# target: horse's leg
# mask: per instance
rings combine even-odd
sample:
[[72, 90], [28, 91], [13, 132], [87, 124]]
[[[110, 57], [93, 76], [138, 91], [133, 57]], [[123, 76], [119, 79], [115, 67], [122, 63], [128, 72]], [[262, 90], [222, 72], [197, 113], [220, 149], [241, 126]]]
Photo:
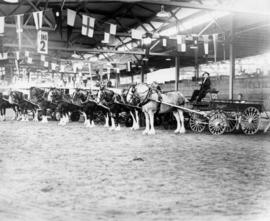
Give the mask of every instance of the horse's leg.
[[95, 127], [94, 116], [94, 111], [92, 108], [90, 112], [90, 117], [89, 122], [91, 125], [91, 127]]
[[36, 109], [33, 113], [33, 120], [34, 122], [38, 122], [38, 109]]
[[130, 129], [133, 130], [135, 130], [136, 121], [134, 116], [131, 110], [130, 113], [133, 121], [132, 126]]
[[25, 121], [29, 122], [27, 121], [29, 121], [28, 114], [28, 110], [26, 108], [25, 113]]
[[109, 127], [109, 113], [107, 111], [107, 114], [105, 116], [105, 123], [104, 127]]
[[138, 112], [139, 111], [135, 110], [135, 122], [136, 120], [135, 130], [138, 130], [140, 127], [140, 121], [139, 117]]
[[3, 107], [1, 107], [0, 110], [0, 121], [4, 120], [3, 119]]
[[116, 123], [115, 121], [116, 125], [115, 131], [116, 129], [116, 131], [120, 131], [121, 129], [121, 127], [119, 121], [119, 115], [118, 111], [115, 115], [115, 117]]
[[175, 118], [177, 123], [177, 127], [175, 131], [173, 132], [176, 133], [180, 133], [180, 126], [181, 128], [180, 121], [180, 117], [178, 111], [173, 111], [173, 114]]
[[178, 132], [182, 133], [185, 133], [186, 132], [184, 122], [184, 115], [182, 110], [179, 109], [177, 110], [179, 115], [180, 121], [180, 131]]
[[150, 121], [149, 123], [150, 120], [149, 115], [147, 112], [144, 112], [145, 116], [145, 120], [146, 126], [145, 130], [143, 131], [143, 135], [145, 135], [149, 133], [150, 129], [150, 124], [149, 126]]
[[150, 125], [150, 130], [148, 134], [153, 135], [155, 134], [154, 123], [154, 112], [153, 111], [149, 111]]
[[111, 125], [110, 130], [115, 130], [116, 129], [115, 124], [115, 118], [114, 114], [111, 113], [110, 118], [111, 116]]
[[82, 115], [83, 113], [84, 121], [84, 125], [86, 125], [88, 119], [87, 118], [86, 110], [83, 110]]

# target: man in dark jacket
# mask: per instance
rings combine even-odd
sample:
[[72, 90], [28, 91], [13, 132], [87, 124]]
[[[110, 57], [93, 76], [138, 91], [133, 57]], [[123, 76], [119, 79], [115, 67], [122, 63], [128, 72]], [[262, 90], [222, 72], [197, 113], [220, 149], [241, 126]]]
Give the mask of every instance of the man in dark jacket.
[[194, 91], [190, 100], [191, 102], [194, 101], [200, 102], [206, 95], [208, 90], [211, 88], [211, 82], [209, 77], [209, 73], [208, 72], [204, 72], [203, 74], [203, 78], [201, 82], [199, 83], [200, 85], [200, 89], [198, 90], [194, 90]]

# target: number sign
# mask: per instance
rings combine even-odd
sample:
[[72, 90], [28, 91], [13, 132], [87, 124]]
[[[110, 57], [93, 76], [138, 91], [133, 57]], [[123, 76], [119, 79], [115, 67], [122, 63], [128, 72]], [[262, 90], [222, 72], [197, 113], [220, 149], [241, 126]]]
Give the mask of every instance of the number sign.
[[37, 52], [43, 54], [48, 54], [48, 32], [43, 31], [39, 30], [37, 36]]

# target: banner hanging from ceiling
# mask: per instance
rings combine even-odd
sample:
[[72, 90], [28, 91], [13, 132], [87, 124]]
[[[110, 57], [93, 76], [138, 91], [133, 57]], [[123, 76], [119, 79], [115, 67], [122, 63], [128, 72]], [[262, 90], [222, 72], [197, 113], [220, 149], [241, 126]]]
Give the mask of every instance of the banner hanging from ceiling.
[[43, 54], [48, 54], [48, 32], [47, 32], [40, 30], [39, 29], [37, 36], [37, 52]]

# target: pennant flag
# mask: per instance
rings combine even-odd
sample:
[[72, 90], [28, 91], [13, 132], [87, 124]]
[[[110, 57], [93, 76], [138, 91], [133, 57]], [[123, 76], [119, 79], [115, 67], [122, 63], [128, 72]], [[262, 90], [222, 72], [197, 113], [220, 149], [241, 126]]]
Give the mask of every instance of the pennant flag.
[[43, 55], [41, 55], [41, 61], [45, 61], [45, 56]]
[[60, 72], [64, 72], [65, 70], [65, 65], [62, 65], [61, 63], [60, 68]]
[[21, 48], [21, 43], [22, 37], [21, 39], [21, 34], [23, 31], [23, 16], [22, 14], [20, 15], [16, 15], [16, 31], [18, 35], [18, 46], [20, 50]]
[[110, 41], [110, 39], [111, 35], [115, 35], [116, 33], [117, 25], [108, 23], [106, 23], [105, 26], [104, 38], [103, 43], [109, 43]]
[[76, 11], [69, 9], [67, 9], [67, 25], [72, 26], [74, 26], [75, 22], [76, 15]]
[[0, 35], [3, 35], [4, 33], [5, 19], [5, 17], [0, 17]]
[[56, 68], [57, 64], [55, 63], [51, 63], [51, 68], [52, 70], [56, 70]]
[[167, 40], [168, 39], [164, 38], [162, 40], [162, 45], [163, 47], [167, 47]]
[[204, 51], [207, 56], [209, 53], [209, 37], [210, 36], [206, 35], [201, 36], [203, 37], [204, 47]]
[[131, 36], [134, 40], [135, 39], [141, 40], [143, 35], [143, 32], [141, 31], [135, 30], [137, 29], [132, 29], [131, 32]]
[[8, 53], [7, 52], [5, 53], [0, 53], [0, 60], [4, 60], [8, 59]]
[[33, 15], [36, 28], [38, 30], [42, 28], [42, 21], [43, 15], [43, 11], [39, 11], [37, 12], [33, 12]]
[[217, 59], [217, 42], [218, 34], [213, 34], [213, 38], [214, 52], [214, 60], [216, 63]]
[[32, 58], [31, 57], [27, 57], [27, 62], [28, 64], [32, 64]]
[[85, 35], [91, 38], [93, 37], [94, 32], [95, 18], [89, 17], [91, 16], [82, 15], [82, 25], [81, 34], [84, 35]]
[[44, 67], [48, 67], [49, 65], [50, 64], [46, 61], [44, 61]]
[[108, 33], [104, 32], [104, 41], [103, 39], [102, 43], [109, 43], [110, 41], [110, 36], [112, 36]]
[[177, 35], [177, 39], [178, 51], [183, 52], [187, 51], [186, 50], [186, 42], [185, 35]]
[[112, 35], [116, 35], [117, 25], [109, 23], [105, 23], [105, 32], [111, 34]]
[[30, 53], [29, 51], [25, 51], [25, 56], [28, 57], [29, 57]]

